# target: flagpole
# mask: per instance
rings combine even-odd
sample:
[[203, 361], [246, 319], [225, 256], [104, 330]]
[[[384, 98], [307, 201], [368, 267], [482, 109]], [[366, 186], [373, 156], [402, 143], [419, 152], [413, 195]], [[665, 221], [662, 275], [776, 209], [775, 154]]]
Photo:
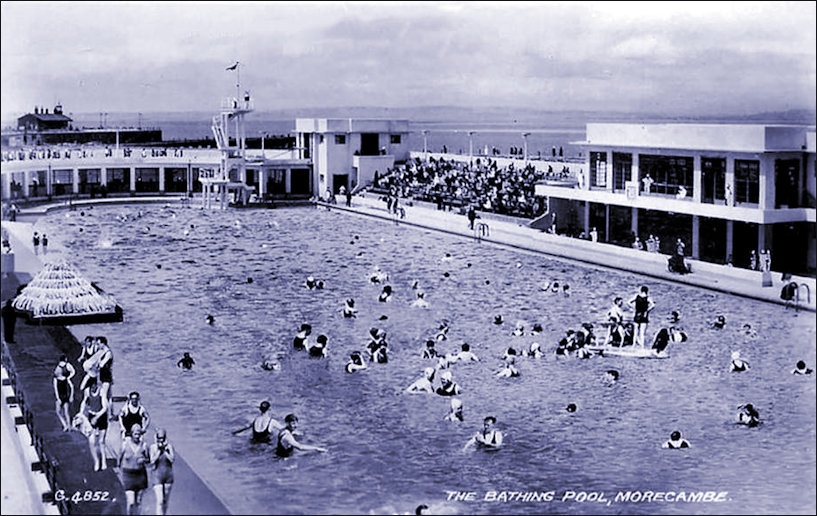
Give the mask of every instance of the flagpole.
[[240, 103], [240, 62], [237, 62], [236, 64], [237, 78], [237, 82], [236, 86], [237, 88], [237, 92], [236, 101]]

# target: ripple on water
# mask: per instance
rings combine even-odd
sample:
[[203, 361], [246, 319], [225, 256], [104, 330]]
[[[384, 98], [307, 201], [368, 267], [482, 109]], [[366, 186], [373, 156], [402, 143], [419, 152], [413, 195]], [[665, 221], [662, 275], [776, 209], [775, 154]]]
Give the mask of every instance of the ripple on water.
[[[173, 219], [157, 208], [96, 208], [94, 217], [46, 216], [38, 222], [49, 235], [62, 234], [84, 275], [115, 295], [126, 311], [123, 324], [89, 326], [89, 334], [106, 334], [115, 352], [116, 390], [138, 389], [155, 420], [168, 428], [180, 452], [237, 513], [293, 513], [410, 511], [421, 502], [444, 511], [493, 513], [550, 512], [556, 505], [476, 502], [465, 506], [445, 503], [445, 490], [647, 489], [651, 490], [710, 489], [736, 493], [731, 502], [715, 507], [699, 505], [558, 506], [559, 512], [638, 512], [796, 512], [815, 504], [802, 484], [814, 485], [815, 381], [788, 374], [799, 358], [815, 364], [814, 319], [772, 305], [481, 244], [465, 239], [318, 210], [288, 209], [220, 213], [180, 208]], [[601, 319], [615, 294], [627, 298], [646, 282], [657, 304], [650, 334], [671, 310], [679, 310], [690, 341], [670, 347], [670, 360], [633, 360], [611, 357], [582, 361], [558, 359], [551, 353], [565, 329]], [[468, 341], [482, 362], [452, 367], [454, 378], [462, 387], [466, 422], [459, 426], [443, 421], [450, 400], [437, 396], [398, 395], [429, 363], [418, 356], [424, 343], [444, 317], [450, 321], [449, 339], [436, 347], [447, 353]], [[245, 425], [263, 399], [269, 399], [277, 417], [298, 413], [306, 442], [328, 445], [330, 453], [275, 461], [268, 447], [247, 446], [246, 435], [231, 437], [227, 432]], [[364, 347], [368, 328], [381, 327], [388, 331], [393, 360], [353, 376], [342, 372], [349, 352]], [[498, 454], [461, 453], [461, 447], [488, 413], [496, 416], [508, 442]], [[292, 338], [303, 321], [330, 338], [330, 357], [313, 361], [291, 351]], [[547, 355], [538, 361], [519, 359], [520, 378], [497, 380], [493, 375], [507, 346], [526, 347], [535, 339]], [[754, 402], [766, 423], [755, 430], [732, 424], [737, 404]], [[382, 286], [369, 284], [368, 276], [375, 264], [389, 273], [395, 299], [386, 305], [375, 300]], [[660, 444], [677, 428], [694, 446], [684, 455], [661, 451]], [[516, 319], [542, 323], [544, 332], [535, 337], [511, 338]], [[752, 369], [739, 375], [728, 372], [729, 354], [738, 347]], [[416, 278], [432, 306], [428, 310], [410, 309]], [[571, 296], [541, 291], [539, 285], [552, 280], [570, 284]], [[263, 357], [282, 352], [280, 372], [265, 371], [258, 366]], [[345, 298], [355, 297], [359, 318], [344, 320], [339, 311]], [[185, 350], [197, 359], [193, 372], [182, 373], [174, 364]], [[327, 290], [310, 291], [302, 286], [306, 274], [327, 280]], [[622, 372], [618, 384], [608, 387], [600, 377], [611, 367]], [[718, 332], [706, 324], [722, 312], [728, 325]], [[98, 247], [99, 235], [108, 235], [114, 245], [102, 252]], [[750, 321], [758, 337], [746, 337], [742, 323]], [[563, 410], [569, 402], [579, 407], [573, 415]], [[207, 313], [217, 317], [212, 327], [203, 321]], [[493, 325], [495, 314], [502, 314], [506, 324]], [[116, 220], [116, 214], [128, 215], [129, 223]], [[455, 259], [440, 262], [446, 251]], [[188, 239], [174, 238], [189, 229]], [[140, 232], [147, 225], [154, 237]]]

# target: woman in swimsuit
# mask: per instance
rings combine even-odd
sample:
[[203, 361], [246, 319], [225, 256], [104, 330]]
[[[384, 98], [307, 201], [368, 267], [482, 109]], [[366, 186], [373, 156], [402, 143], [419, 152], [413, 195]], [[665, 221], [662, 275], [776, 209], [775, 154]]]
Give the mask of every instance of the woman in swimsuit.
[[94, 471], [105, 470], [107, 466], [106, 459], [106, 455], [105, 438], [108, 427], [108, 400], [102, 390], [98, 381], [94, 379], [89, 381], [89, 385], [85, 388], [83, 399], [81, 403], [80, 410], [87, 418], [91, 425], [93, 431], [89, 437], [89, 445], [94, 462]]
[[73, 385], [71, 380], [75, 374], [75, 370], [72, 365], [68, 362], [67, 356], [63, 354], [60, 358], [59, 362], [54, 371], [53, 378], [53, 386], [56, 399], [56, 409], [58, 417], [63, 427], [63, 431], [69, 431], [71, 428], [71, 419], [69, 413], [70, 403], [73, 401], [74, 391]]
[[276, 450], [276, 454], [280, 457], [287, 457], [291, 456], [295, 449], [303, 451], [313, 451], [326, 452], [327, 449], [317, 446], [302, 444], [295, 440], [293, 434], [297, 428], [298, 418], [293, 414], [288, 414], [285, 419], [286, 426], [279, 432]]
[[294, 349], [299, 350], [306, 350], [308, 346], [308, 337], [311, 333], [311, 325], [305, 323], [301, 325], [299, 333], [294, 337], [293, 344]]
[[355, 302], [353, 298], [347, 298], [344, 305], [342, 309], [342, 313], [345, 318], [355, 318], [357, 315], [357, 310], [355, 307]]
[[741, 372], [745, 371], [749, 368], [749, 364], [745, 361], [740, 358], [740, 351], [733, 351], [731, 355], [730, 372]]
[[670, 440], [666, 442], [662, 445], [663, 448], [672, 449], [676, 449], [689, 448], [690, 446], [688, 441], [681, 438], [681, 433], [678, 431], [673, 431], [670, 436]]
[[434, 393], [433, 384], [435, 373], [435, 369], [430, 367], [425, 368], [423, 377], [419, 378], [408, 387], [405, 392], [410, 393]]
[[166, 515], [171, 490], [174, 481], [173, 472], [173, 463], [175, 459], [175, 455], [172, 445], [167, 442], [166, 433], [165, 429], [156, 428], [155, 443], [150, 446], [149, 453], [149, 464], [151, 465], [153, 473], [153, 485], [156, 498], [156, 514]]
[[367, 368], [366, 364], [363, 360], [360, 351], [355, 351], [350, 354], [350, 359], [345, 366], [345, 371], [348, 373], [353, 373]]
[[635, 329], [636, 331], [634, 339], [641, 347], [645, 347], [645, 334], [649, 319], [649, 313], [656, 306], [648, 294], [648, 286], [642, 286], [639, 292], [629, 300], [629, 304], [634, 306], [634, 314], [633, 321], [636, 325]]

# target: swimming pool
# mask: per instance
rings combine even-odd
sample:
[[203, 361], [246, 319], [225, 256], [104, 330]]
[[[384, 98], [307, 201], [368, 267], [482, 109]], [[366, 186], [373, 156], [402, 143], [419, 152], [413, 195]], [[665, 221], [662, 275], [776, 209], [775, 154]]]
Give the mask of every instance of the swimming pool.
[[[80, 331], [107, 335], [115, 354], [115, 394], [139, 389], [155, 423], [165, 426], [178, 450], [235, 513], [378, 513], [411, 511], [422, 502], [438, 512], [497, 513], [813, 513], [815, 509], [815, 378], [789, 374], [799, 358], [815, 366], [815, 317], [774, 305], [651, 279], [647, 280], [656, 307], [650, 334], [671, 310], [680, 310], [690, 341], [671, 346], [669, 360], [639, 360], [623, 358], [557, 359], [552, 351], [565, 329], [601, 319], [614, 294], [629, 298], [645, 280], [638, 275], [575, 264], [459, 238], [342, 213], [306, 208], [218, 212], [194, 208], [119, 206], [49, 214], [34, 229], [58, 237], [84, 275], [114, 295], [125, 310], [124, 323], [83, 327]], [[453, 365], [454, 378], [463, 388], [465, 422], [459, 425], [444, 421], [450, 399], [434, 395], [400, 394], [430, 363], [419, 357], [425, 341], [444, 317], [450, 321], [449, 341], [437, 346], [447, 352], [467, 341], [482, 362]], [[266, 398], [278, 420], [290, 412], [298, 414], [305, 441], [331, 450], [278, 461], [269, 447], [249, 445], [247, 433], [232, 437], [231, 431], [245, 426]], [[607, 503], [558, 501], [565, 491], [603, 492], [612, 501], [619, 491], [727, 491], [729, 501], [713, 503], [621, 502]], [[363, 348], [372, 325], [388, 330], [392, 361], [350, 376], [342, 371], [350, 351]], [[507, 440], [499, 453], [461, 453], [461, 447], [492, 413]], [[291, 351], [291, 341], [303, 321], [329, 336], [330, 357], [322, 361]], [[534, 340], [542, 343], [545, 358], [517, 360], [520, 378], [495, 379], [502, 354], [509, 345], [525, 347]], [[554, 501], [490, 501], [489, 491], [557, 491]], [[395, 296], [390, 304], [376, 302], [380, 289], [367, 279], [375, 264], [390, 274]], [[758, 407], [765, 424], [753, 429], [733, 425], [737, 405], [747, 401]], [[541, 323], [545, 332], [534, 337], [510, 337], [517, 319]], [[687, 451], [662, 450], [660, 446], [676, 428], [693, 446]], [[570, 284], [571, 297], [539, 291], [541, 282], [555, 279]], [[736, 348], [752, 366], [746, 373], [728, 373], [730, 354]], [[413, 279], [418, 279], [431, 309], [411, 308]], [[359, 318], [343, 319], [340, 310], [346, 297], [355, 297]], [[283, 351], [281, 371], [262, 370], [262, 359]], [[183, 372], [174, 365], [186, 350], [197, 360], [193, 371]], [[312, 292], [302, 285], [307, 275], [326, 280], [326, 289]], [[608, 387], [602, 380], [603, 371], [613, 368], [621, 372], [619, 383]], [[473, 501], [448, 501], [447, 491], [475, 492]], [[721, 312], [728, 326], [717, 331], [706, 324]], [[746, 338], [740, 326], [749, 321], [758, 335]], [[575, 414], [563, 410], [571, 402], [579, 407]], [[492, 324], [496, 314], [504, 316], [504, 325]], [[213, 327], [204, 322], [207, 314], [216, 316]]]

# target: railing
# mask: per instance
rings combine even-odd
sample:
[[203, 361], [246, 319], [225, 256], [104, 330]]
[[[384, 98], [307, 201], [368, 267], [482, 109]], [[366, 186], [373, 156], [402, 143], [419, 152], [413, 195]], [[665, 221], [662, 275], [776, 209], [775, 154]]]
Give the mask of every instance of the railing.
[[479, 242], [482, 238], [486, 238], [490, 236], [490, 229], [488, 224], [483, 222], [479, 222], [474, 228], [474, 236]]

